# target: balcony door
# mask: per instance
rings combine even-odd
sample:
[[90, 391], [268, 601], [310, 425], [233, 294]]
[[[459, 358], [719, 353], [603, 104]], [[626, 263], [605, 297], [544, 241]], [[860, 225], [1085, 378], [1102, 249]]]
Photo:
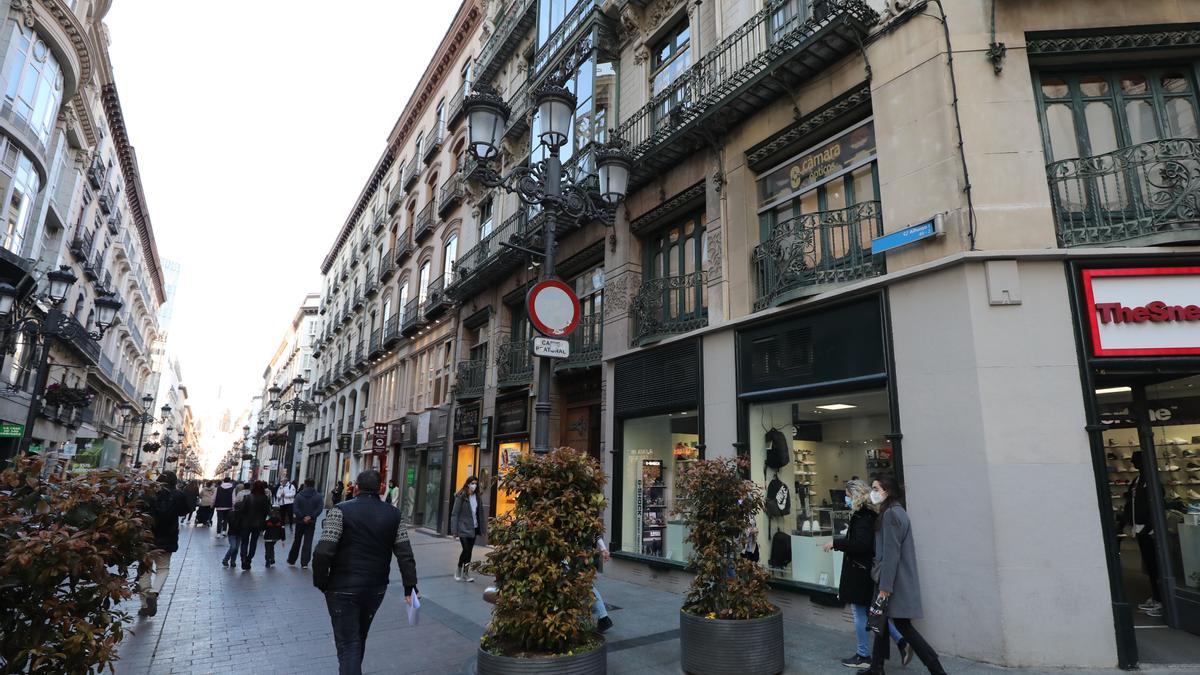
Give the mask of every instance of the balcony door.
[[645, 240], [644, 285], [650, 285], [650, 291], [642, 297], [655, 300], [653, 304], [642, 308], [648, 315], [642, 318], [667, 325], [704, 319], [707, 315], [707, 286], [703, 273], [707, 266], [707, 240], [702, 212], [697, 212], [681, 221], [660, 230]]

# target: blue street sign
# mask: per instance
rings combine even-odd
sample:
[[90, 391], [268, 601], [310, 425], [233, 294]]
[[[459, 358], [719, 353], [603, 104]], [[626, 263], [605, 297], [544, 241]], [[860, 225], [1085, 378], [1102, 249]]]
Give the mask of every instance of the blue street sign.
[[937, 216], [928, 220], [885, 235], [872, 241], [872, 253], [876, 254], [904, 246], [920, 240], [935, 236], [940, 233], [937, 224]]

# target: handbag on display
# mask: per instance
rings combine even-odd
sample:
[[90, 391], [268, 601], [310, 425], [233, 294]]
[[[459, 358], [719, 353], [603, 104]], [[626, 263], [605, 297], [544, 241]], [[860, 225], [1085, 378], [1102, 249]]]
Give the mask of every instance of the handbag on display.
[[790, 444], [785, 434], [778, 429], [773, 428], [766, 432], [765, 439], [767, 446], [765, 462], [766, 467], [774, 469], [779, 469], [787, 465], [791, 460], [791, 453]]

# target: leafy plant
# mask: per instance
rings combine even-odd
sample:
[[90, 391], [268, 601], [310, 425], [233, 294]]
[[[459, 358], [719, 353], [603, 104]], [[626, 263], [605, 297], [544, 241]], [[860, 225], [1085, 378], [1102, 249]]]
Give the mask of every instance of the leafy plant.
[[596, 460], [565, 446], [545, 455], [521, 456], [511, 470], [499, 477], [499, 488], [517, 494], [515, 509], [492, 520], [488, 531], [493, 550], [477, 568], [495, 577], [498, 593], [490, 626], [482, 647], [493, 653], [507, 656], [558, 655], [584, 651], [599, 645], [599, 639], [593, 632], [591, 584], [595, 575], [596, 542], [603, 532], [604, 474]]
[[90, 405], [95, 393], [87, 387], [76, 388], [68, 387], [55, 383], [47, 386], [43, 399], [46, 406], [53, 407], [85, 408]]
[[267, 435], [266, 441], [270, 445], [286, 445], [289, 440], [289, 434], [285, 431], [281, 431], [279, 432], [273, 432]]
[[161, 448], [161, 444], [158, 442], [146, 442], [143, 446], [143, 452], [150, 453], [155, 453]]
[[748, 619], [764, 617], [778, 611], [766, 598], [767, 571], [754, 562], [740, 556], [745, 535], [764, 504], [762, 492], [753, 482], [743, 478], [742, 467], [732, 458], [697, 460], [682, 468], [676, 483], [676, 513], [681, 515], [688, 530], [685, 541], [691, 544], [694, 552], [688, 563], [695, 576], [684, 601], [683, 610], [691, 614], [716, 619]]
[[108, 469], [41, 479], [42, 460], [26, 458], [0, 474], [0, 673], [85, 673], [111, 668], [130, 616], [114, 608], [115, 604], [132, 596], [134, 588], [129, 576], [131, 566], [144, 563], [153, 541], [143, 503], [155, 488], [152, 483]]

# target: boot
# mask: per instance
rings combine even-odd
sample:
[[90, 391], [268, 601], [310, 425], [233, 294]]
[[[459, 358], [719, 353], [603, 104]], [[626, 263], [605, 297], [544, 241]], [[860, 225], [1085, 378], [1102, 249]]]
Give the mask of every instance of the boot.
[[463, 581], [463, 565], [458, 565], [455, 572], [454, 577], [456, 581]]

